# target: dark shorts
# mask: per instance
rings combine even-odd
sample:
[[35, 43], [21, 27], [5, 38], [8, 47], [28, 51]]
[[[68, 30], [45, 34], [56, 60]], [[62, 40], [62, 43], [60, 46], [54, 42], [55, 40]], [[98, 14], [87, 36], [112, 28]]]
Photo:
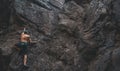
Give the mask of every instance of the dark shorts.
[[20, 42], [15, 45], [19, 48], [20, 48], [20, 54], [23, 55], [27, 54], [28, 52], [28, 48], [27, 50], [28, 44], [27, 42]]

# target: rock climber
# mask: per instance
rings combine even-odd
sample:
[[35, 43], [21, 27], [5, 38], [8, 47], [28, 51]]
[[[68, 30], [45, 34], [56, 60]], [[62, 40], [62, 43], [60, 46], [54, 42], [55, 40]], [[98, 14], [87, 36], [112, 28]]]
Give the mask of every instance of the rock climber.
[[20, 38], [20, 42], [16, 45], [19, 49], [20, 47], [20, 54], [23, 55], [23, 63], [25, 67], [29, 67], [27, 64], [27, 59], [28, 47], [29, 43], [30, 45], [31, 40], [30, 36], [28, 32], [29, 31], [26, 31], [25, 27], [24, 30], [21, 34]]

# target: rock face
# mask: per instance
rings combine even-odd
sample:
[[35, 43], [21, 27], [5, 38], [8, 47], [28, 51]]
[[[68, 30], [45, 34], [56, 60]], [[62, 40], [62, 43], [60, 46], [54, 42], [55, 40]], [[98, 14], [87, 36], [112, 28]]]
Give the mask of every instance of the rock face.
[[11, 25], [9, 24], [10, 10], [9, 5], [10, 7], [9, 1], [5, 0], [1, 0], [3, 1], [0, 1], [0, 35], [6, 33], [4, 32], [9, 31], [5, 29], [9, 27], [7, 26]]
[[[5, 69], [7, 66], [7, 70], [1, 70], [6, 71], [120, 71], [120, 55], [119, 57], [120, 49], [120, 44], [119, 46], [120, 40], [119, 28], [120, 24], [119, 11], [120, 4], [119, 6], [120, 1], [118, 0], [9, 0], [11, 1], [8, 3], [8, 7], [10, 4], [10, 9], [11, 10], [7, 9], [4, 11], [9, 10], [10, 14], [6, 13], [3, 15], [9, 15], [9, 18], [7, 17], [9, 21], [10, 25], [8, 28], [11, 31], [3, 36], [0, 36], [0, 45], [1, 52], [0, 56], [4, 59], [8, 58], [7, 59], [8, 63], [4, 64], [5, 60], [0, 66], [4, 65]], [[29, 51], [28, 56], [28, 62], [27, 62], [30, 67], [29, 69], [24, 69], [23, 65], [22, 56], [20, 56], [18, 51], [16, 51], [14, 47], [13, 49], [14, 44], [18, 42], [19, 40], [20, 34], [19, 34], [23, 29], [20, 28], [25, 25], [27, 25], [27, 28], [31, 36], [32, 40], [34, 40], [39, 41], [34, 45], [30, 45], [28, 51]], [[0, 3], [0, 5], [0, 10], [2, 7]], [[0, 62], [2, 62], [1, 58]], [[2, 31], [3, 29], [0, 28]], [[2, 25], [1, 22], [0, 25]], [[3, 33], [0, 34], [3, 35]], [[8, 57], [3, 57], [6, 56]]]

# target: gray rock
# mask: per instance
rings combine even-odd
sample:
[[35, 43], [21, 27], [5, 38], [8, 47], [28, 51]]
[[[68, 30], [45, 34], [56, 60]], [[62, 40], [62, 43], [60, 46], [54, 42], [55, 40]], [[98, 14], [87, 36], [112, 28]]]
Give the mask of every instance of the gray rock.
[[120, 1], [118, 0], [112, 2], [113, 6], [112, 10], [113, 9], [112, 11], [114, 15], [114, 19], [118, 22], [120, 22], [120, 13], [119, 15], [120, 10], [117, 8], [120, 7], [120, 4], [119, 6]]
[[113, 50], [112, 57], [112, 63], [115, 71], [119, 71], [120, 69], [120, 61], [119, 63], [120, 55], [120, 48], [116, 48], [118, 49]]
[[[0, 45], [0, 67], [1, 65], [0, 70], [7, 71], [119, 71], [119, 51], [120, 49], [118, 47], [120, 46], [119, 41], [120, 43], [119, 36], [120, 38], [119, 29], [119, 0], [9, 0], [9, 4], [7, 0], [1, 0], [0, 3], [0, 32]], [[28, 69], [24, 69], [22, 65], [23, 65], [23, 60], [22, 56], [19, 55], [19, 51], [17, 51], [13, 48], [16, 43], [19, 42], [20, 34], [23, 29], [24, 23], [27, 27], [27, 31], [28, 30], [31, 36], [32, 40], [36, 40], [38, 42], [34, 45], [30, 45], [28, 49], [28, 60], [27, 64], [30, 66]], [[8, 6], [4, 8], [1, 6], [5, 6], [3, 5], [7, 5]], [[10, 8], [8, 13], [8, 10], [9, 6]], [[5, 10], [2, 12], [3, 9]], [[4, 62], [7, 61], [9, 62]]]
[[94, 61], [90, 64], [89, 69], [88, 71], [106, 71], [107, 67], [109, 64], [111, 56], [111, 51], [106, 52], [104, 55], [98, 55], [97, 59], [96, 59], [94, 63]]
[[62, 9], [64, 4], [65, 0], [50, 0], [50, 3], [56, 7], [58, 7], [58, 8]]

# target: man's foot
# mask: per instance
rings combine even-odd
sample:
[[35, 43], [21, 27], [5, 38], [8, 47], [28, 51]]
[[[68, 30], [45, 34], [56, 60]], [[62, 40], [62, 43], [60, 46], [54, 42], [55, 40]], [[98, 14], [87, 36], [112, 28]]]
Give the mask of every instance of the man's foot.
[[29, 68], [29, 66], [28, 65], [24, 65], [25, 68]]

